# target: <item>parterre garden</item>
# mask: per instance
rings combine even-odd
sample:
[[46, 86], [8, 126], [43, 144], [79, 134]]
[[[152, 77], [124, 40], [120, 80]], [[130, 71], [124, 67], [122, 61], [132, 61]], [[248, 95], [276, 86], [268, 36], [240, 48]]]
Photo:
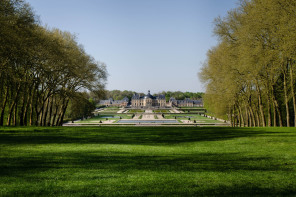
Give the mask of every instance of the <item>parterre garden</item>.
[[198, 114], [192, 114], [180, 113], [178, 114], [165, 114], [164, 117], [166, 119], [171, 119], [186, 120], [197, 121], [197, 123], [221, 123], [221, 121], [208, 118]]
[[79, 121], [79, 123], [87, 123], [98, 122], [107, 120], [111, 120], [128, 119], [132, 119], [132, 114], [120, 114], [108, 113], [110, 114], [106, 113], [101, 113], [97, 116], [93, 117], [89, 119], [84, 119], [86, 120]]
[[145, 111], [146, 110], [138, 109], [131, 109], [127, 111], [129, 112], [127, 113], [141, 113]]
[[[178, 110], [183, 112], [183, 113], [171, 113], [169, 109], [157, 109], [153, 110], [154, 114], [155, 112], [154, 119], [158, 119], [157, 115], [156, 114], [162, 113], [165, 119], [174, 119], [178, 120], [179, 123], [184, 123], [181, 121], [191, 121], [191, 123], [222, 123], [224, 123], [218, 120], [208, 118], [201, 115], [199, 115], [205, 113], [205, 109], [204, 108], [196, 107], [183, 107]], [[118, 120], [123, 119], [132, 119], [135, 114], [143, 113], [146, 111], [143, 109], [129, 109], [123, 110], [126, 112], [118, 114], [117, 112], [120, 110], [118, 107], [114, 108], [107, 107], [103, 111], [99, 112], [99, 116], [88, 119], [78, 122], [79, 123], [98, 123], [107, 120], [116, 120], [116, 121], [112, 123], [117, 123]], [[143, 115], [139, 115], [136, 119], [141, 119]], [[184, 110], [185, 108], [188, 112], [184, 114]]]
[[0, 127], [0, 196], [203, 196], [294, 196], [296, 192], [296, 128], [258, 128], [198, 127], [22, 127]]
[[164, 109], [160, 109], [156, 110], [153, 110], [154, 113], [169, 113], [171, 111]]

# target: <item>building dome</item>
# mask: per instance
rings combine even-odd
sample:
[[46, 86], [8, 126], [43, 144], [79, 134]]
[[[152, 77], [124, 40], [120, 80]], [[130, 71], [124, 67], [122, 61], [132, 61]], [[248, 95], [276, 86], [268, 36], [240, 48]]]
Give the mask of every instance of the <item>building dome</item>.
[[144, 96], [144, 99], [150, 98], [153, 99], [155, 98], [150, 94], [150, 90], [148, 90], [148, 94]]

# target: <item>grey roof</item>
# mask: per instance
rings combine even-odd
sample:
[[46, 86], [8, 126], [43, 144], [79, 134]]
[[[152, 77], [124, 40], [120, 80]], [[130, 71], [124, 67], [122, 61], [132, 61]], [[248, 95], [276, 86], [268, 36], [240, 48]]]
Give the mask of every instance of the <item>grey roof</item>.
[[144, 96], [144, 99], [150, 98], [151, 99], [157, 99], [155, 97], [150, 94], [150, 90], [148, 90], [148, 94]]
[[129, 99], [126, 97], [125, 96], [122, 100], [126, 102], [129, 102]]
[[133, 99], [140, 99], [141, 98], [139, 94], [134, 94], [132, 98]]
[[160, 99], [165, 99], [165, 95], [158, 95], [157, 98]]
[[129, 102], [129, 99], [126, 97], [121, 100], [113, 100], [113, 98], [109, 98], [108, 100], [100, 100], [99, 104], [103, 105], [110, 104], [120, 104], [125, 102]]
[[203, 103], [202, 99], [198, 99], [200, 100], [193, 100], [193, 103], [196, 104], [202, 104]]
[[100, 100], [99, 104], [103, 105], [107, 104], [111, 104], [112, 102], [112, 101], [108, 99], [109, 100]]

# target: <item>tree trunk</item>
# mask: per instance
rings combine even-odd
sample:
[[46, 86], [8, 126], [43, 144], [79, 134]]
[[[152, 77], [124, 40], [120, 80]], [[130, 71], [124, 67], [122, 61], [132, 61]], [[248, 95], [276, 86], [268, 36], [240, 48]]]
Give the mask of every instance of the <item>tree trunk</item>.
[[294, 127], [296, 127], [296, 102], [295, 97], [294, 84], [294, 80], [293, 73], [292, 64], [291, 60], [289, 60], [290, 66], [290, 81], [291, 91], [293, 102], [294, 118]]
[[[275, 109], [277, 111], [278, 115], [279, 122], [279, 126], [282, 127], [283, 125], [281, 114], [281, 112], [277, 101], [274, 93], [274, 87], [272, 86], [271, 85], [272, 89], [272, 97]], [[277, 115], [275, 114], [274, 114], [275, 116]], [[275, 117], [274, 119], [276, 119]]]
[[43, 102], [41, 106], [41, 108], [39, 114], [39, 125], [42, 126], [43, 126], [43, 121], [44, 111], [45, 105], [44, 107], [45, 103], [44, 99], [43, 97], [42, 102]]
[[33, 105], [34, 107], [33, 103], [35, 95], [35, 90], [32, 90], [32, 94], [30, 102], [30, 118], [29, 123], [31, 127], [33, 123], [33, 117], [34, 109]]
[[9, 111], [7, 121], [7, 125], [10, 126], [11, 124], [13, 114], [14, 108], [15, 110], [15, 105], [17, 101], [19, 92], [20, 92], [20, 89], [21, 85], [19, 84], [16, 91], [16, 94], [13, 100], [9, 109]]
[[250, 124], [249, 123], [249, 115], [247, 106], [245, 105], [246, 121], [246, 125], [248, 128]]
[[282, 117], [281, 113], [277, 100], [275, 100], [276, 111], [278, 112], [279, 124], [280, 127], [283, 127]]
[[46, 101], [46, 105], [43, 119], [43, 126], [46, 126], [48, 110], [50, 102], [48, 97], [47, 99]]
[[248, 109], [248, 115], [249, 123], [249, 127], [252, 127], [252, 118], [250, 109], [248, 107], [247, 111]]
[[268, 118], [267, 116], [268, 120], [268, 127], [271, 127], [271, 123], [272, 125], [271, 120], [271, 107], [270, 100], [270, 96], [268, 95], [267, 105], [268, 113]]
[[[25, 126], [27, 126], [28, 120], [27, 121], [28, 115], [29, 102], [30, 104], [29, 100], [30, 102], [30, 92], [27, 97], [27, 100], [25, 108], [23, 114], [23, 118], [24, 120], [23, 121]], [[30, 91], [32, 91], [32, 88], [30, 88]]]
[[257, 127], [260, 127], [261, 123], [260, 125], [260, 120], [258, 111], [256, 108], [255, 110], [256, 124]]
[[26, 101], [27, 97], [27, 88], [25, 85], [24, 91], [22, 105], [20, 113], [20, 118], [19, 116], [20, 122], [20, 126], [23, 126], [24, 124], [24, 114], [26, 103], [29, 101]]
[[50, 105], [49, 116], [47, 124], [47, 126], [51, 126], [51, 122], [53, 109], [54, 102], [54, 98], [53, 95], [50, 99]]
[[286, 114], [287, 127], [290, 127], [290, 117], [289, 110], [289, 106], [288, 102], [289, 102], [287, 90], [286, 74], [287, 73], [283, 72], [284, 76], [284, 96], [285, 100]]
[[62, 113], [62, 116], [61, 117], [59, 126], [62, 126], [63, 125], [63, 121], [66, 110], [68, 106], [69, 100], [68, 98], [66, 101], [66, 105], [65, 103]]
[[252, 122], [252, 127], [255, 127], [256, 125], [254, 113], [252, 108], [250, 105], [250, 111]]
[[8, 98], [9, 91], [9, 87], [7, 86], [5, 98], [2, 105], [1, 113], [0, 122], [0, 126], [3, 126], [4, 124], [4, 117], [5, 113], [4, 115], [5, 111]]
[[53, 116], [52, 125], [53, 126], [57, 126], [57, 122], [59, 121], [56, 121], [56, 118], [58, 114], [58, 110], [59, 106], [58, 107], [57, 103], [55, 103], [55, 112]]
[[60, 121], [62, 116], [63, 108], [64, 108], [65, 98], [62, 100], [61, 106], [60, 104], [60, 109], [57, 115], [56, 126], [59, 126], [60, 125]]
[[276, 116], [277, 118], [276, 110], [276, 106], [274, 101], [273, 103], [273, 126], [276, 127], [277, 127], [277, 119]]
[[17, 124], [17, 119], [18, 105], [18, 100], [17, 98], [14, 111], [13, 124], [15, 127]]
[[237, 119], [238, 117], [238, 126], [241, 127], [242, 127], [242, 125], [241, 112], [240, 107], [237, 103], [237, 109], [238, 115]]
[[257, 82], [256, 86], [257, 86], [256, 90], [257, 88], [258, 97], [258, 101], [260, 112], [262, 122], [262, 126], [264, 127], [266, 126], [265, 121], [265, 117], [263, 107], [262, 100], [261, 91]]
[[[242, 110], [241, 109], [240, 105], [238, 105], [239, 112], [242, 126], [245, 127], [245, 122]], [[241, 125], [240, 126], [241, 128]]]

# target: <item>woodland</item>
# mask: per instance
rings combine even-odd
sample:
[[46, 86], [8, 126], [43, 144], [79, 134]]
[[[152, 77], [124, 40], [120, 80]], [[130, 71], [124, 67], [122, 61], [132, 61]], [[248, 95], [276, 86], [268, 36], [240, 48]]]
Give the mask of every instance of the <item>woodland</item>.
[[[182, 100], [186, 98], [189, 98], [194, 100], [202, 98], [203, 94], [202, 92], [191, 92], [173, 91], [164, 91], [157, 93], [153, 94], [154, 96], [161, 95], [159, 94], [165, 95], [166, 99], [166, 101], [169, 101], [170, 98], [173, 97], [178, 100]], [[115, 100], [120, 100], [124, 98], [125, 97], [129, 98], [131, 101], [132, 96], [136, 93], [141, 95], [142, 96], [146, 94], [144, 93], [140, 93], [133, 91], [123, 90], [125, 91], [117, 90], [105, 90], [104, 93], [104, 98], [107, 99], [112, 98]]]
[[85, 52], [82, 45], [78, 44], [75, 36], [68, 32], [64, 32], [58, 29], [51, 29], [41, 26], [37, 18], [34, 14], [30, 6], [21, 0], [1, 0], [0, 3], [0, 126], [7, 125], [18, 125], [53, 126], [62, 125], [67, 110], [69, 115], [75, 116], [82, 114], [89, 113], [94, 107], [93, 103], [89, 100], [87, 92], [91, 92], [98, 95], [103, 91], [107, 76], [106, 65], [97, 61]]
[[209, 113], [217, 117], [229, 118], [233, 126], [245, 126], [249, 127], [260, 126], [264, 127], [279, 126], [296, 126], [296, 108], [295, 87], [296, 83], [295, 79], [296, 67], [296, 1], [288, 0], [247, 0], [241, 2], [239, 6], [235, 9], [231, 10], [225, 18], [216, 18], [215, 24], [214, 34], [218, 37], [219, 41], [217, 45], [208, 51], [207, 59], [199, 75], [206, 87], [206, 91], [204, 97], [204, 101]]

